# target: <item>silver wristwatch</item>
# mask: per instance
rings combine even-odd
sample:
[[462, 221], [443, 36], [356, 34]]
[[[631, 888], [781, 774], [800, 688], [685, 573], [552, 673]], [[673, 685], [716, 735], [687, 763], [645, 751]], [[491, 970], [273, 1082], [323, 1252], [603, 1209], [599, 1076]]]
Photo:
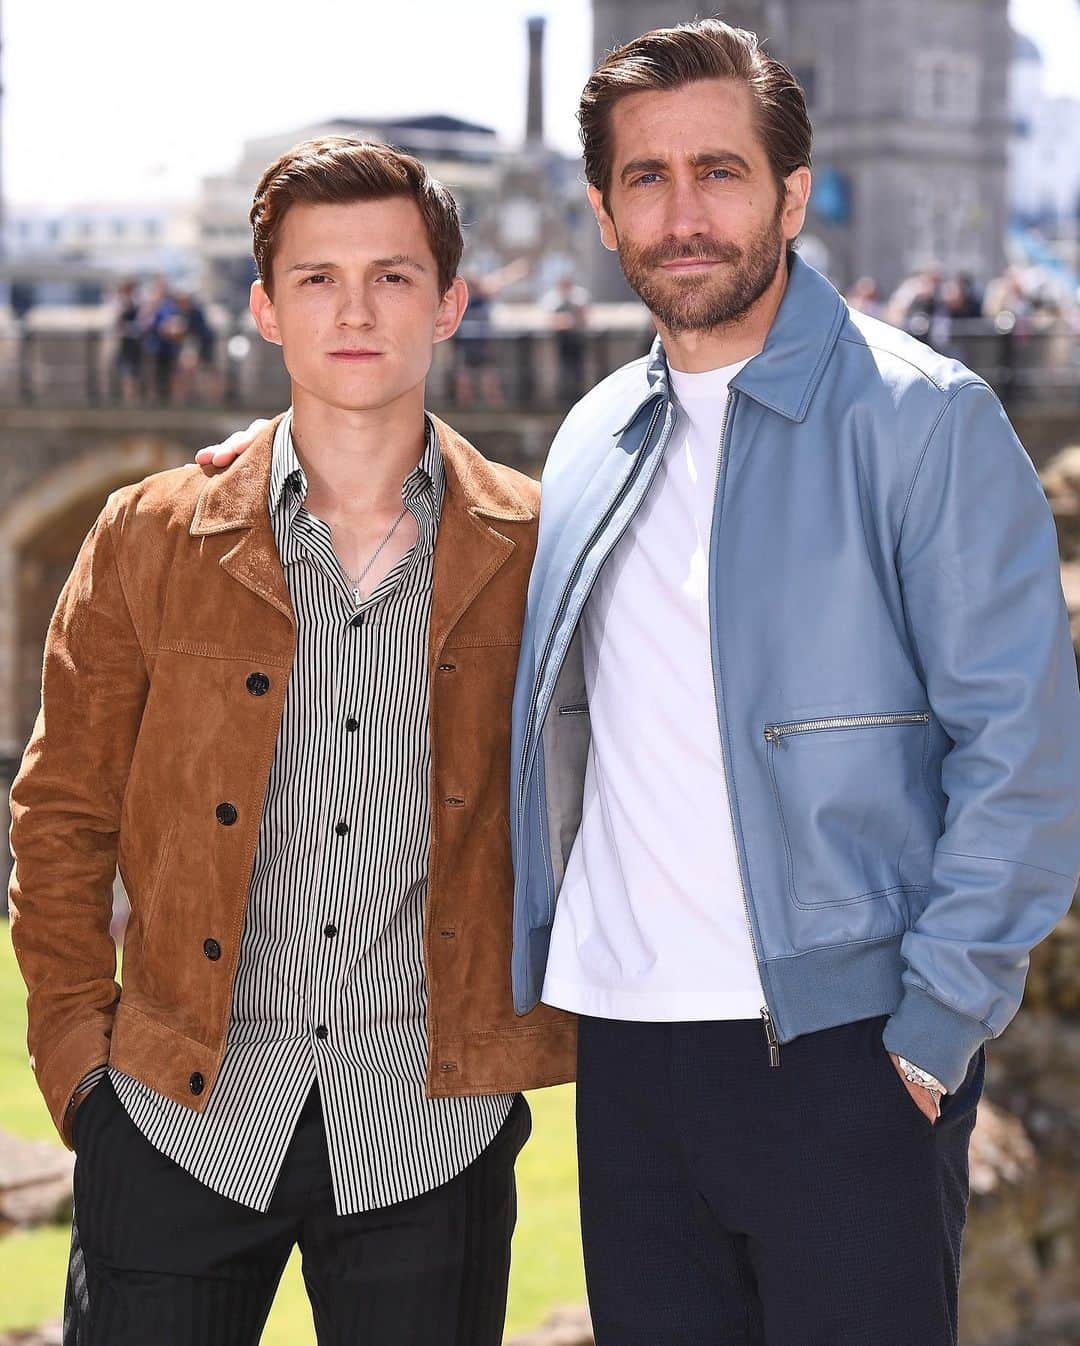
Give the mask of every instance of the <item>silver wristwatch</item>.
[[942, 1099], [947, 1092], [944, 1085], [933, 1075], [917, 1066], [902, 1056], [898, 1056], [898, 1063], [906, 1079], [911, 1083], [919, 1085], [929, 1091], [932, 1095], [939, 1112]]

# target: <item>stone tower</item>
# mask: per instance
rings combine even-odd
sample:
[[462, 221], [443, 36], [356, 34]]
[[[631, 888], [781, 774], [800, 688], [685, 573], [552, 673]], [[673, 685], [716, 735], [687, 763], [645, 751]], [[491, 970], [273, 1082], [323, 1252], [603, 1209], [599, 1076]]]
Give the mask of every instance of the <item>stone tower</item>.
[[[814, 192], [803, 241], [804, 254], [844, 288], [860, 275], [872, 275], [886, 293], [915, 267], [936, 263], [948, 271], [966, 270], [985, 281], [1002, 265], [1007, 213], [1008, 79], [1011, 45], [1007, 0], [735, 0], [718, 6], [719, 16], [766, 38], [770, 53], [791, 66], [804, 88], [815, 131]], [[610, 47], [647, 29], [687, 19], [710, 9], [672, 0], [593, 0], [594, 52], [598, 60]], [[610, 258], [597, 245], [593, 287], [597, 299], [626, 298], [627, 290]]]

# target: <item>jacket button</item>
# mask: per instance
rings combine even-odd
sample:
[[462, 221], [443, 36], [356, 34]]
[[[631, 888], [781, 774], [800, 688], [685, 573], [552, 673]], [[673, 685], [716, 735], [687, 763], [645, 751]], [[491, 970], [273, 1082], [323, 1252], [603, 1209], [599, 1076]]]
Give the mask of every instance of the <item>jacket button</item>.
[[221, 956], [221, 947], [218, 941], [212, 938], [209, 938], [204, 941], [203, 948], [204, 953], [207, 959], [214, 961], [218, 960]]
[[198, 1072], [193, 1072], [189, 1078], [189, 1089], [192, 1094], [198, 1096], [203, 1092], [205, 1083], [203, 1075]]
[[224, 826], [231, 826], [236, 823], [238, 817], [238, 813], [234, 805], [227, 802], [223, 802], [217, 806], [215, 812], [218, 822]]
[[257, 672], [249, 675], [246, 681], [246, 686], [249, 693], [254, 696], [264, 696], [270, 687], [270, 679], [265, 673]]

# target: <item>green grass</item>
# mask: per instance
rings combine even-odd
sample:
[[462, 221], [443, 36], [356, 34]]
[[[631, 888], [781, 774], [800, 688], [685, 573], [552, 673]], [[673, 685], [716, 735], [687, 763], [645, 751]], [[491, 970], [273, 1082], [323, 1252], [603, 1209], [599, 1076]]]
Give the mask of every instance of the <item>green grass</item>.
[[[576, 1198], [576, 1169], [573, 1145], [573, 1089], [569, 1086], [531, 1093], [533, 1135], [518, 1161], [519, 1219], [515, 1237], [507, 1329], [510, 1335], [538, 1325], [555, 1305], [584, 1302], [584, 1287]], [[69, 1238], [68, 1229], [50, 1228], [0, 1238], [0, 1331], [30, 1326], [60, 1317]], [[55, 1132], [30, 1071], [26, 1054], [24, 989], [12, 955], [6, 922], [0, 922], [0, 1128], [25, 1137], [55, 1138]], [[285, 1274], [263, 1338], [264, 1346], [315, 1346], [311, 1318], [297, 1259], [294, 1255]]]

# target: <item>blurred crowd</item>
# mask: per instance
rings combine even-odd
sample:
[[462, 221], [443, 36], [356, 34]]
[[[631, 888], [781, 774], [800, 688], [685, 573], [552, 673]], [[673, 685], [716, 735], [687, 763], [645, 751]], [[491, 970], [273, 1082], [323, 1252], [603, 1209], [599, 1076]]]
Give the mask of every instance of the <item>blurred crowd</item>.
[[885, 297], [872, 277], [860, 278], [845, 296], [853, 308], [894, 325], [939, 348], [947, 345], [950, 337], [985, 331], [988, 320], [999, 333], [1021, 335], [1059, 331], [1080, 332], [1080, 309], [1074, 299], [1069, 299], [1061, 282], [1048, 271], [1037, 266], [1012, 265], [981, 289], [970, 274], [961, 271], [950, 273], [937, 266], [922, 268], [904, 279], [891, 296]]
[[216, 361], [216, 334], [202, 303], [192, 292], [171, 286], [164, 278], [145, 283], [125, 279], [117, 288], [113, 326], [116, 343], [115, 366], [120, 400], [129, 404], [155, 403], [185, 405], [191, 402], [207, 403], [219, 397], [221, 376]]

